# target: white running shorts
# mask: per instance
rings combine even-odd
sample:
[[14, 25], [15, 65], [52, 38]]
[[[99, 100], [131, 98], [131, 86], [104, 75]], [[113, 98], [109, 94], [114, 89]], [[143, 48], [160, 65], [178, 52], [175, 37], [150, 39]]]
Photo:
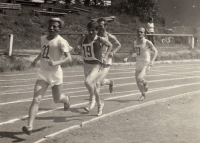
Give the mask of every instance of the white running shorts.
[[96, 70], [100, 73], [103, 67], [102, 68], [100, 64], [90, 64], [84, 63], [84, 71], [85, 77], [86, 77], [90, 74], [92, 70]]
[[136, 62], [136, 70], [141, 71], [142, 71], [145, 67], [146, 71], [150, 70], [150, 66], [149, 62]]
[[37, 80], [42, 80], [46, 81], [52, 88], [54, 85], [59, 85], [63, 83], [63, 72], [61, 68], [57, 68], [59, 69], [55, 71], [47, 71], [40, 69], [38, 69]]

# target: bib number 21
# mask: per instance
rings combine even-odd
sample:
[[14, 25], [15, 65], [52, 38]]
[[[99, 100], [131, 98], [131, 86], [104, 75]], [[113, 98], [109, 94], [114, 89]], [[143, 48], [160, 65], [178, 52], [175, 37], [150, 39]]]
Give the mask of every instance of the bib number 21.
[[44, 47], [42, 57], [45, 58], [50, 58], [48, 56], [49, 52], [49, 48], [51, 47], [45, 45], [44, 44], [43, 49]]

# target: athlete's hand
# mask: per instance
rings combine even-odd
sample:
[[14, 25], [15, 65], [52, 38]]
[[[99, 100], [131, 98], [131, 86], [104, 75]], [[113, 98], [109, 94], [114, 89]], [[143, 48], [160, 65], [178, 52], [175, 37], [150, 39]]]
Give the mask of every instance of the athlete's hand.
[[31, 64], [31, 67], [36, 67], [36, 62], [34, 60]]
[[107, 62], [106, 58], [103, 58], [102, 61], [105, 65]]
[[114, 56], [114, 52], [110, 52], [109, 57], [113, 58], [112, 57]]
[[124, 62], [127, 62], [128, 60], [128, 58], [126, 58], [125, 57]]
[[81, 46], [79, 45], [78, 44], [76, 48], [74, 48], [74, 51], [76, 54], [80, 54], [81, 50]]
[[55, 66], [56, 65], [56, 61], [54, 61], [50, 58], [49, 57], [48, 64], [51, 66]]
[[149, 64], [150, 67], [153, 67], [154, 63], [152, 60]]

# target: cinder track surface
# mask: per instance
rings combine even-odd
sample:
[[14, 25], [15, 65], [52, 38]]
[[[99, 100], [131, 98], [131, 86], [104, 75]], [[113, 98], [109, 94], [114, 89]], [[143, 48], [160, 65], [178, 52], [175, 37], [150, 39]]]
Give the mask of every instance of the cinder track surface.
[[[36, 70], [23, 72], [1, 73], [0, 78], [0, 143], [21, 142], [31, 143], [36, 142], [55, 142], [59, 143], [59, 138], [64, 142], [70, 143], [70, 139], [65, 136], [70, 132], [83, 130], [84, 126], [86, 134], [89, 126], [94, 123], [99, 123], [106, 124], [111, 117], [116, 125], [119, 121], [119, 130], [120, 128], [120, 116], [128, 111], [139, 110], [142, 112], [141, 107], [146, 108], [151, 105], [155, 105], [158, 102], [176, 98], [187, 95], [194, 94], [198, 94], [200, 91], [200, 68], [199, 66], [200, 62], [195, 62], [178, 63], [164, 64], [156, 64], [148, 73], [146, 79], [148, 80], [149, 90], [147, 93], [147, 98], [143, 101], [138, 101], [140, 94], [135, 83], [134, 75], [135, 67], [134, 65], [130, 66], [112, 66], [109, 75], [106, 77], [115, 81], [114, 91], [111, 95], [108, 90], [108, 86], [103, 86], [101, 89], [101, 99], [104, 100], [105, 105], [103, 111], [103, 115], [97, 118], [97, 106], [88, 114], [82, 109], [88, 104], [88, 99], [89, 97], [88, 92], [84, 85], [83, 69], [82, 67], [64, 68], [64, 87], [63, 92], [67, 95], [71, 97], [71, 107], [69, 111], [63, 111], [63, 104], [54, 104], [51, 94], [51, 89], [49, 88], [44, 97], [40, 105], [39, 111], [35, 121], [33, 133], [29, 136], [24, 134], [21, 130], [22, 126], [27, 125], [27, 119], [29, 107], [31, 103], [33, 94], [33, 90], [36, 79]], [[89, 138], [90, 137], [82, 135], [82, 142], [88, 142]], [[98, 140], [93, 142], [105, 142], [105, 140]], [[154, 113], [154, 110], [150, 108], [148, 111]], [[149, 118], [151, 125], [153, 122]], [[109, 126], [104, 130], [109, 130]], [[98, 127], [94, 129], [98, 132]], [[75, 134], [73, 138], [77, 138]], [[123, 143], [123, 139], [119, 141]], [[124, 142], [128, 142], [125, 138]]]

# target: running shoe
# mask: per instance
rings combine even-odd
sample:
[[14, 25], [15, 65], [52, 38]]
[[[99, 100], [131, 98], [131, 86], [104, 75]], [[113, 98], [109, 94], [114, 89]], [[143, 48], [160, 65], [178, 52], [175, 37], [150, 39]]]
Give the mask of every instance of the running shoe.
[[139, 100], [140, 101], [144, 100], [146, 97], [145, 95], [142, 95]]
[[88, 112], [90, 111], [89, 107], [85, 107], [84, 110]]
[[68, 96], [66, 96], [68, 100], [65, 104], [64, 102], [64, 111], [67, 111], [70, 107], [70, 97]]
[[95, 107], [95, 102], [96, 104], [95, 98], [89, 103], [88, 107], [85, 107], [84, 110], [88, 112]]
[[31, 135], [32, 131], [31, 127], [25, 126], [23, 126], [22, 129], [22, 131], [28, 135]]
[[104, 106], [104, 103], [102, 101], [101, 104], [98, 108], [98, 116], [101, 116], [102, 114], [102, 110]]
[[112, 79], [109, 86], [109, 90], [111, 94], [113, 91], [114, 81]]

